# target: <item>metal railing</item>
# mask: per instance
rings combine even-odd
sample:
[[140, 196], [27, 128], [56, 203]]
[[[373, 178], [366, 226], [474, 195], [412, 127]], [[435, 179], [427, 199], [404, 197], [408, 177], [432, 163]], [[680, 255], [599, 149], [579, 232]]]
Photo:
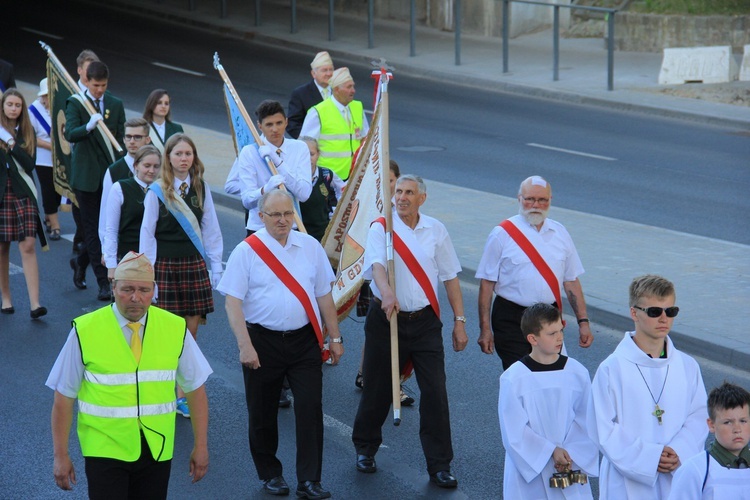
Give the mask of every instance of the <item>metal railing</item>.
[[502, 10], [503, 38], [503, 73], [509, 73], [509, 36], [510, 14], [510, 3], [521, 3], [554, 8], [553, 23], [553, 81], [559, 81], [559, 18], [560, 8], [601, 12], [605, 13], [608, 22], [607, 45], [607, 86], [609, 91], [614, 90], [614, 45], [615, 15], [618, 9], [588, 6], [553, 4], [530, 0], [502, 0], [503, 4]]

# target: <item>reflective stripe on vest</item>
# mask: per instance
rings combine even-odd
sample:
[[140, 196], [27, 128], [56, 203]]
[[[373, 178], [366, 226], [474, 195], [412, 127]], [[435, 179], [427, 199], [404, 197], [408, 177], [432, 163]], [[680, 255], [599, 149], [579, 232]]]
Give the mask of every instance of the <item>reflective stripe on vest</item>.
[[143, 337], [143, 348], [140, 363], [137, 364], [113, 311], [109, 306], [77, 318], [73, 321], [79, 340], [84, 368], [84, 375], [78, 397], [78, 436], [84, 456], [110, 458], [130, 462], [136, 461], [141, 455], [141, 431], [145, 437], [153, 458], [159, 462], [172, 459], [174, 444], [176, 371], [186, 332], [184, 319], [156, 307], [150, 305]]
[[341, 112], [332, 99], [326, 99], [315, 106], [320, 120], [320, 132], [319, 141], [320, 157], [317, 165], [330, 169], [343, 180], [347, 179], [350, 173], [352, 157], [359, 147], [361, 140], [356, 138], [356, 134], [363, 129], [362, 117], [363, 113], [363, 106], [361, 102], [354, 100], [349, 103], [348, 107], [352, 121], [351, 125], [347, 123]]
[[168, 370], [157, 370], [139, 371], [136, 378], [136, 373], [114, 374], [98, 374], [85, 370], [84, 373], [84, 380], [91, 383], [102, 385], [108, 385], [112, 386], [134, 384], [138, 381], [143, 382], [163, 382], [176, 380], [176, 372]]
[[95, 405], [79, 401], [78, 404], [80, 414], [81, 413], [98, 417], [111, 418], [136, 418], [139, 416], [152, 416], [172, 413], [176, 411], [176, 401], [174, 399], [168, 403], [125, 407], [108, 407]]

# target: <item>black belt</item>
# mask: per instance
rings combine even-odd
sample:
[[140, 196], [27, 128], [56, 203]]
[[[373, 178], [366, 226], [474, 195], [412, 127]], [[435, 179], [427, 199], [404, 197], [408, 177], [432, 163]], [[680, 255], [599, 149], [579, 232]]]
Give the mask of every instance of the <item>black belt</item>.
[[310, 323], [300, 328], [293, 330], [280, 331], [274, 330], [269, 329], [259, 324], [253, 324], [246, 321], [246, 327], [253, 330], [257, 331], [261, 333], [266, 333], [278, 335], [285, 337], [291, 336], [306, 332], [312, 329]]
[[[421, 309], [414, 311], [399, 311], [396, 317], [407, 320], [412, 320], [417, 318], [429, 310], [433, 310], [429, 305]], [[382, 301], [373, 295], [372, 299], [380, 308], [382, 305]]]

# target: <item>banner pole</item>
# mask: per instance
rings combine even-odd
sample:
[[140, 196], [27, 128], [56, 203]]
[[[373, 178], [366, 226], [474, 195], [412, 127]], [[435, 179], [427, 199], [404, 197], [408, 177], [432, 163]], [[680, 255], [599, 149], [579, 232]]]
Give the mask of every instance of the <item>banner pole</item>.
[[[220, 75], [226, 86], [236, 103], [238, 108], [250, 131], [255, 141], [259, 146], [264, 144], [261, 140], [256, 128], [226, 72], [220, 62], [218, 52], [215, 52], [213, 65]], [[300, 232], [307, 233], [306, 229], [299, 214], [293, 205], [294, 216], [294, 220]], [[264, 159], [272, 175], [279, 175], [276, 167], [268, 155]], [[285, 186], [281, 183], [280, 188], [286, 191]]]

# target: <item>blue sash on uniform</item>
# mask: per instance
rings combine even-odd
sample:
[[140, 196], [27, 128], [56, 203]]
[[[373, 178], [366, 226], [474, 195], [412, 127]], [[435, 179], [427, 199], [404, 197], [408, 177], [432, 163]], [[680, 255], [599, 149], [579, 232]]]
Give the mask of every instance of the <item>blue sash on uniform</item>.
[[[200, 229], [197, 219], [182, 198], [177, 198], [177, 204], [181, 203], [184, 207], [175, 207], [174, 204], [167, 203], [163, 192], [158, 182], [153, 182], [149, 187], [164, 205], [170, 213], [177, 221], [206, 262], [208, 263], [208, 259], [202, 242], [202, 238], [199, 233]], [[192, 221], [188, 218], [192, 216]]]

